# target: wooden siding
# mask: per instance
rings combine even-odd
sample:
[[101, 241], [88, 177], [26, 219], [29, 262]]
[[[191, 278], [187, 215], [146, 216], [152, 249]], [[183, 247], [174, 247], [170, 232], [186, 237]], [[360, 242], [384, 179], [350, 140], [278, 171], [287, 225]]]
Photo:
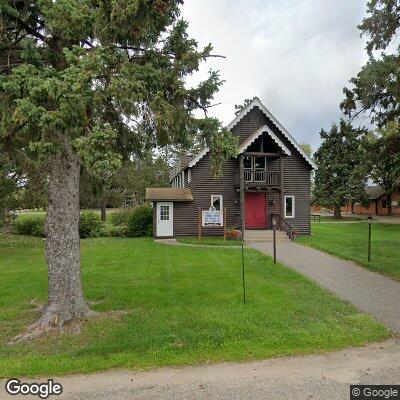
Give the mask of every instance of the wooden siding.
[[[267, 227], [271, 229], [271, 212], [278, 213], [282, 210], [283, 216], [283, 207], [284, 195], [295, 195], [295, 217], [287, 220], [302, 234], [310, 234], [310, 177], [311, 167], [289, 141], [258, 108], [254, 108], [232, 129], [233, 133], [238, 136], [240, 144], [263, 125], [268, 125], [282, 142], [289, 148], [292, 153], [290, 157], [282, 157], [283, 185], [283, 193], [276, 191], [267, 191]], [[187, 183], [187, 168], [185, 172], [185, 187], [191, 187], [195, 201], [191, 203], [174, 203], [174, 236], [187, 236], [197, 235], [198, 229], [198, 208], [205, 209], [210, 208], [211, 195], [223, 195], [223, 205], [227, 210], [227, 226], [240, 226], [240, 196], [234, 185], [235, 175], [239, 169], [239, 163], [238, 159], [227, 160], [222, 167], [223, 175], [215, 180], [212, 176], [210, 165], [210, 156], [208, 152], [192, 169], [192, 183]], [[223, 235], [223, 228], [203, 228], [203, 235]], [[268, 169], [272, 171], [281, 171], [279, 158], [274, 160], [268, 160]]]
[[[227, 211], [227, 226], [240, 225], [240, 215], [239, 194], [235, 189], [233, 184], [235, 173], [239, 168], [239, 164], [237, 159], [231, 159], [224, 162], [222, 166], [222, 176], [218, 178], [214, 179], [211, 172], [210, 163], [210, 156], [208, 153], [193, 169], [192, 180], [193, 178], [193, 187], [194, 205], [195, 209], [208, 209], [211, 205], [211, 195], [223, 195], [223, 206]], [[205, 228], [203, 231], [204, 235], [223, 235], [223, 228]], [[199, 214], [197, 210], [195, 215]], [[197, 227], [197, 218], [196, 220], [196, 229]]]
[[[310, 176], [311, 168], [298, 151], [270, 120], [266, 117], [258, 107], [254, 107], [231, 131], [239, 137], [240, 144], [259, 128], [264, 125], [268, 125], [277, 136], [290, 150], [292, 154], [290, 157], [283, 157], [283, 184], [282, 207], [282, 215], [283, 217], [284, 195], [291, 195], [295, 196], [295, 218], [289, 218], [288, 221], [298, 230], [300, 234], [310, 234]], [[279, 160], [268, 160], [268, 167], [272, 170], [279, 170]]]

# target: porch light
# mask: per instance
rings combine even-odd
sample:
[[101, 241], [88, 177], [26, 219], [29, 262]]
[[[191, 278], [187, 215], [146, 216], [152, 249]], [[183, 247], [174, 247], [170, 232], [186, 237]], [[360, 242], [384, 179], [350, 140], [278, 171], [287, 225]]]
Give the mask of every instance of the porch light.
[[276, 228], [277, 223], [277, 219], [275, 215], [272, 217], [272, 224], [273, 228]]

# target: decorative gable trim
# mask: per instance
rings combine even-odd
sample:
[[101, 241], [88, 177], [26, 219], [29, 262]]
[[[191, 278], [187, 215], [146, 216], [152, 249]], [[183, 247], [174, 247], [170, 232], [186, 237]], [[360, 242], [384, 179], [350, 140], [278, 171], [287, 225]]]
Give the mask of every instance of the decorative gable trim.
[[290, 134], [279, 122], [272, 114], [262, 103], [257, 97], [236, 116], [236, 117], [226, 128], [230, 130], [240, 122], [253, 108], [258, 107], [263, 112], [291, 143], [298, 151], [309, 164], [312, 168], [317, 169], [317, 165], [315, 163], [302, 149], [300, 145]]
[[291, 151], [284, 144], [267, 125], [264, 125], [252, 134], [239, 148], [239, 154], [243, 153], [254, 141], [264, 133], [267, 133], [283, 151], [286, 155], [291, 156]]
[[208, 153], [210, 149], [207, 147], [206, 147], [193, 159], [189, 162], [188, 167], [191, 168], [195, 165]]
[[[226, 129], [231, 130], [250, 112], [253, 108], [258, 107], [272, 122], [282, 133], [297, 150], [313, 169], [317, 169], [317, 165], [315, 163], [303, 150], [300, 145], [290, 134], [279, 122], [272, 114], [262, 103], [257, 97], [248, 105], [248, 106], [244, 108], [226, 128]], [[290, 150], [284, 145], [272, 131], [270, 128], [265, 125], [259, 129], [263, 129], [259, 135], [266, 131], [271, 137], [285, 152], [287, 151], [291, 154]], [[195, 165], [210, 151], [208, 147], [205, 147], [194, 159], [193, 158], [187, 166], [191, 168]], [[239, 150], [242, 148], [244, 144], [241, 145]], [[286, 150], [285, 151], [282, 146], [284, 146]], [[253, 137], [254, 133], [251, 137]], [[254, 140], [258, 138], [256, 137]]]

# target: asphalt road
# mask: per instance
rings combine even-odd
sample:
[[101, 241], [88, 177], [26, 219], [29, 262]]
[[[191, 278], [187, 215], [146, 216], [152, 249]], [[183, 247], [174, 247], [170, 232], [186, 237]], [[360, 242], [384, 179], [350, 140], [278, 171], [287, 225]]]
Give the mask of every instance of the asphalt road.
[[[341, 399], [349, 399], [350, 384], [400, 384], [400, 338], [362, 347], [318, 355], [282, 358], [250, 363], [228, 363], [175, 369], [167, 368], [143, 373], [123, 372], [112, 372], [83, 376], [72, 376], [54, 379], [63, 385], [64, 391], [60, 397], [50, 397], [54, 399], [83, 400], [125, 400], [129, 399], [152, 400], [192, 400], [212, 399], [241, 400], [276, 399], [310, 399], [314, 400]], [[29, 399], [34, 398], [29, 396], [13, 397], [6, 395], [4, 390], [5, 382], [1, 381], [0, 399]], [[43, 378], [35, 381], [46, 381]]]

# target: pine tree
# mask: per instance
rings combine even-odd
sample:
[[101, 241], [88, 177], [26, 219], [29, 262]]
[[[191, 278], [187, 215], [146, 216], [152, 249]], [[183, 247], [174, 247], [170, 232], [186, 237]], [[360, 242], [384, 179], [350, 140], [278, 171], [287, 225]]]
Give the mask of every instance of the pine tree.
[[[0, 142], [13, 155], [13, 150], [42, 165], [48, 180], [48, 210], [46, 223], [48, 279], [48, 304], [44, 307], [40, 320], [29, 329], [32, 335], [84, 319], [93, 315], [84, 296], [81, 283], [79, 227], [79, 177], [82, 163], [92, 174], [117, 170], [131, 154], [142, 157], [158, 146], [189, 143], [192, 136], [200, 137], [211, 149], [213, 172], [218, 175], [223, 159], [236, 153], [236, 142], [218, 120], [207, 117], [207, 111], [212, 105], [212, 99], [222, 83], [217, 72], [211, 71], [208, 78], [195, 87], [186, 87], [185, 78], [199, 70], [200, 63], [213, 55], [211, 44], [199, 50], [196, 41], [187, 35], [188, 24], [179, 17], [182, 0], [66, 0], [52, 1], [2, 0], [0, 4]], [[195, 118], [195, 110], [204, 110], [205, 118]]]
[[365, 202], [366, 171], [363, 167], [364, 163], [364, 153], [361, 145], [362, 141], [361, 137], [366, 131], [354, 128], [348, 123], [341, 119], [339, 126], [333, 125], [328, 133], [322, 129], [320, 133], [322, 143], [315, 154], [315, 158], [318, 168], [315, 173], [314, 202], [325, 207], [334, 207], [334, 214], [336, 218], [341, 218], [341, 207], [352, 202]]

